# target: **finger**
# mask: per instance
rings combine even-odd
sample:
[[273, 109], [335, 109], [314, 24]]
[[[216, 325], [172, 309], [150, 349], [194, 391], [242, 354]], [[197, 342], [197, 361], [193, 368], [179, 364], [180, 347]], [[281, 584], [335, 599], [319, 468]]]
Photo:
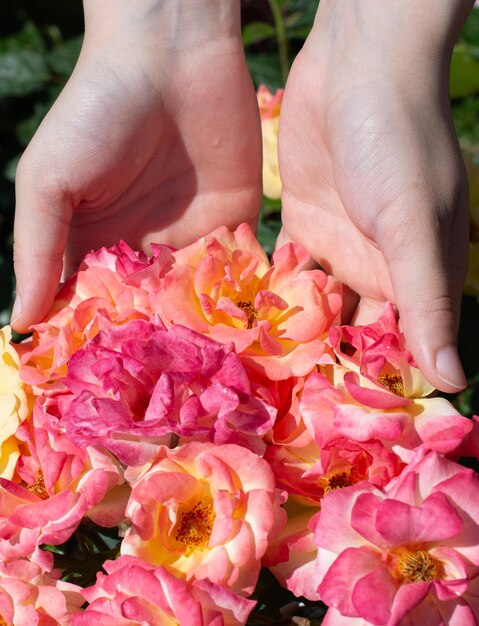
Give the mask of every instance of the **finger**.
[[[349, 324], [353, 318], [355, 318], [359, 309], [360, 301], [359, 295], [346, 285], [342, 283], [342, 298], [341, 321], [342, 324]], [[290, 242], [294, 241], [287, 231], [283, 226], [281, 229], [276, 241], [275, 250]], [[302, 269], [315, 269], [319, 267], [318, 263], [313, 259], [311, 257], [311, 261]], [[375, 312], [380, 311], [375, 317], [370, 316], [369, 321], [376, 321], [384, 309], [384, 301], [380, 310], [379, 307], [374, 309]]]
[[[282, 227], [279, 233], [275, 243], [275, 251], [288, 243], [295, 243], [294, 239], [291, 237], [284, 227]], [[316, 269], [320, 268], [320, 266], [312, 257], [300, 268], [303, 270], [309, 270]]]
[[287, 232], [285, 228], [281, 226], [281, 229], [276, 240], [275, 245], [275, 250], [279, 249], [280, 248], [286, 244], [290, 242], [293, 242], [293, 240]]
[[357, 326], [368, 325], [377, 322], [383, 313], [386, 304], [386, 300], [374, 300], [376, 299], [361, 297], [359, 301], [352, 317], [352, 321], [351, 323]]
[[18, 332], [23, 333], [28, 332], [30, 326], [40, 322], [48, 312], [53, 302], [59, 283], [63, 265], [63, 256], [66, 245], [72, 213], [71, 205], [59, 184], [53, 181], [48, 183], [43, 182], [37, 183], [29, 172], [26, 163], [19, 165], [16, 180], [16, 192], [17, 196], [15, 214], [14, 237], [14, 266], [16, 278], [16, 297], [11, 319], [12, 326]]
[[[419, 367], [431, 384], [442, 391], [453, 393], [465, 387], [467, 383], [457, 351], [457, 336], [460, 314], [462, 287], [467, 261], [467, 225], [462, 217], [453, 229], [450, 224], [427, 218], [435, 213], [426, 211], [422, 218], [419, 210], [413, 216], [402, 207], [390, 207], [394, 214], [406, 216], [394, 229], [378, 239], [389, 268], [401, 325], [408, 345]], [[419, 197], [411, 206], [421, 206]]]

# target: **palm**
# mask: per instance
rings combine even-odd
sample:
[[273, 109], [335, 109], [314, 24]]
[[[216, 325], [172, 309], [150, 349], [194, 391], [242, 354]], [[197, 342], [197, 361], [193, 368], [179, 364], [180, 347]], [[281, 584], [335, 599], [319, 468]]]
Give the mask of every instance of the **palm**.
[[[452, 178], [460, 179], [460, 164], [453, 134], [440, 110], [412, 111], [385, 91], [375, 90], [374, 85], [356, 85], [346, 82], [347, 89], [336, 94], [330, 92], [331, 79], [328, 68], [321, 68], [306, 46], [292, 68], [285, 95], [279, 134], [280, 168], [283, 185], [283, 223], [289, 236], [304, 245], [319, 262], [361, 297], [360, 320], [369, 321], [377, 316], [386, 300], [394, 301], [408, 289], [407, 282], [415, 281], [418, 289], [436, 279], [440, 266], [430, 267], [430, 274], [416, 275], [417, 267], [409, 267], [405, 255], [419, 256], [418, 234], [424, 231], [424, 224], [440, 225], [441, 239], [449, 244], [449, 263], [454, 272], [452, 289], [460, 292], [464, 260], [463, 245], [464, 219], [463, 200], [451, 195], [457, 188], [451, 182]], [[436, 216], [427, 212], [440, 206], [440, 202], [449, 207], [451, 212]]]
[[[48, 161], [57, 181], [68, 181], [66, 189], [57, 183], [56, 193], [68, 196], [73, 212], [67, 248], [68, 271], [73, 271], [86, 251], [124, 239], [134, 247], [147, 249], [150, 242], [155, 241], [177, 246], [188, 243], [223, 223], [233, 226], [243, 221], [255, 225], [261, 193], [261, 145], [256, 100], [241, 46], [234, 45], [228, 54], [217, 54], [213, 44], [206, 54], [183, 55], [169, 76], [169, 68], [161, 68], [155, 83], [142, 72], [120, 77], [108, 65], [103, 70], [97, 59], [81, 61], [69, 84], [42, 127], [29, 150], [42, 150], [42, 168]], [[69, 142], [62, 155], [61, 136], [68, 136]]]
[[290, 74], [281, 115], [280, 136], [280, 165], [283, 187], [283, 223], [290, 237], [305, 246], [314, 258], [364, 299], [380, 302], [393, 297], [385, 260], [381, 253], [360, 229], [356, 227], [345, 208], [340, 195], [341, 190], [336, 183], [333, 162], [324, 113], [318, 106], [322, 87], [317, 81], [316, 72], [308, 69], [309, 60], [304, 53], [297, 61]]

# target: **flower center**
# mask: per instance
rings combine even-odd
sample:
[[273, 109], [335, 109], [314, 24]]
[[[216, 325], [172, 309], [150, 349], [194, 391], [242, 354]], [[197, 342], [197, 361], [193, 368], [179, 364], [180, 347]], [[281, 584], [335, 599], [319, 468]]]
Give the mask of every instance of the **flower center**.
[[332, 491], [343, 488], [349, 486], [353, 485], [352, 471], [350, 470], [336, 473], [329, 477], [324, 477], [324, 495]]
[[0, 615], [0, 626], [8, 626], [8, 625], [5, 619]]
[[443, 578], [442, 566], [441, 562], [435, 559], [425, 550], [419, 550], [412, 552], [408, 550], [402, 550], [399, 554], [396, 564], [396, 569], [397, 573], [402, 580], [407, 583], [428, 582]]
[[191, 510], [181, 512], [175, 533], [175, 539], [189, 547], [195, 549], [204, 549], [207, 545], [209, 541], [213, 527], [215, 516], [214, 508], [210, 502], [199, 501]]
[[[42, 471], [39, 469], [37, 480], [35, 484], [31, 485], [27, 483], [23, 480], [20, 481], [19, 485], [24, 488], [33, 493], [43, 500], [45, 500], [49, 498], [45, 485]], [[0, 621], [0, 626], [3, 624]]]
[[255, 320], [258, 318], [258, 312], [251, 301], [239, 301], [236, 306], [245, 312], [247, 316], [247, 329], [251, 329]]
[[400, 375], [394, 374], [385, 374], [378, 377], [378, 382], [385, 387], [394, 394], [399, 396], [404, 397], [404, 383], [403, 379]]

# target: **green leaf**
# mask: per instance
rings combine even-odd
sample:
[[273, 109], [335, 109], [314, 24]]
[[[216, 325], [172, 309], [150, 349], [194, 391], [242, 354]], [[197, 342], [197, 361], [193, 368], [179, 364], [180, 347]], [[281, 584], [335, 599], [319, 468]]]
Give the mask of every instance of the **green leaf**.
[[305, 13], [311, 13], [315, 14], [317, 10], [319, 4], [319, 0], [287, 0], [282, 4], [287, 4], [287, 11], [290, 13], [298, 12]]
[[17, 137], [19, 141], [23, 146], [27, 146], [47, 112], [50, 108], [53, 102], [40, 102], [36, 101], [34, 108], [34, 112], [33, 115], [17, 124]]
[[290, 12], [285, 19], [286, 32], [289, 40], [296, 39], [304, 41], [311, 31], [317, 9], [318, 3], [309, 1], [307, 2], [297, 2], [291, 3]]
[[264, 83], [271, 91], [283, 86], [281, 69], [278, 55], [274, 53], [261, 53], [253, 54], [247, 53], [246, 58], [251, 75], [256, 86]]
[[453, 102], [452, 107], [453, 117], [457, 132], [461, 140], [465, 140], [469, 144], [479, 144], [479, 98], [475, 95], [471, 95], [460, 100]]
[[470, 12], [468, 17], [460, 34], [459, 39], [473, 44], [477, 45], [479, 41], [479, 10], [476, 8]]
[[245, 48], [251, 45], [268, 39], [274, 37], [275, 33], [275, 29], [274, 26], [266, 22], [251, 22], [242, 29], [242, 34], [243, 44]]
[[66, 78], [70, 76], [76, 64], [81, 48], [83, 42], [83, 38], [82, 36], [76, 37], [54, 47], [47, 55], [47, 62], [52, 72]]
[[263, 219], [260, 218], [258, 226], [258, 239], [268, 256], [272, 255], [281, 226], [279, 220], [274, 221], [272, 220], [267, 222]]
[[0, 98], [24, 96], [39, 90], [48, 82], [50, 77], [44, 57], [40, 53], [26, 49], [0, 54]]
[[28, 50], [44, 54], [46, 47], [45, 42], [38, 28], [31, 22], [27, 22], [21, 30], [8, 37], [0, 38], [0, 54], [22, 50]]
[[457, 44], [454, 49], [452, 59], [450, 77], [450, 94], [452, 99], [461, 98], [479, 92], [479, 48], [463, 42]]
[[263, 216], [267, 216], [270, 217], [275, 214], [279, 214], [281, 211], [281, 199], [274, 199], [263, 196], [262, 208], [262, 212]]

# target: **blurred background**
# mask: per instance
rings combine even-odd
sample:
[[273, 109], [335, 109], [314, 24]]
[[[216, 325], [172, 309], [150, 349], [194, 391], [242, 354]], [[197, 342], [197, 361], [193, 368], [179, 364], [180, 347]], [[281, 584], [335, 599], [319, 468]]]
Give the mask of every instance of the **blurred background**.
[[[83, 27], [81, 0], [9, 0], [2, 4], [0, 26], [0, 327], [9, 321], [14, 285], [12, 262], [12, 235], [14, 204], [14, 177], [18, 159], [73, 70], [81, 46]], [[477, 298], [479, 294], [479, 8], [474, 8], [471, 13], [455, 47], [451, 71], [450, 89], [453, 114], [467, 166], [471, 196], [471, 263], [464, 297], [460, 339], [460, 350], [470, 384], [454, 401], [463, 414], [479, 413], [479, 306]], [[243, 38], [249, 67], [256, 87], [263, 83], [273, 92], [284, 85], [291, 63], [309, 34], [319, 0], [242, 0]], [[271, 252], [280, 224], [280, 199], [265, 197], [258, 235], [267, 252]]]

